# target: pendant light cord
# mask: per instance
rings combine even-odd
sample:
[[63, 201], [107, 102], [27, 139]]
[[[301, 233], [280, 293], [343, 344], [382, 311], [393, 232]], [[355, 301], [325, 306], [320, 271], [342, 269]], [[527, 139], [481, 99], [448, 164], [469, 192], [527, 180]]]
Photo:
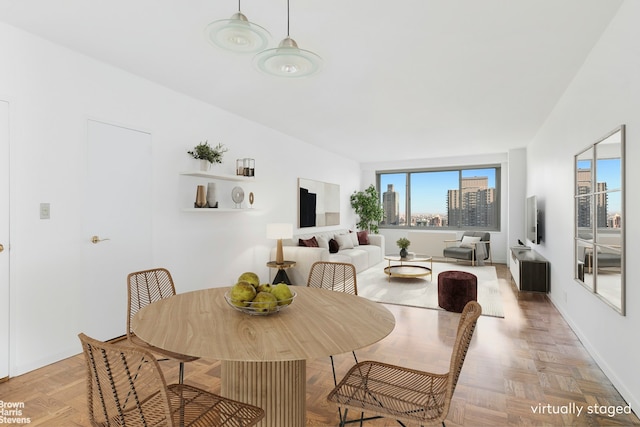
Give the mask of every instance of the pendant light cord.
[[241, 12], [241, 0], [238, 0], [238, 12]]
[[290, 15], [289, 8], [290, 10], [289, 4], [289, 0], [287, 0], [287, 37], [289, 37], [289, 30], [290, 22], [290, 18], [289, 13]]

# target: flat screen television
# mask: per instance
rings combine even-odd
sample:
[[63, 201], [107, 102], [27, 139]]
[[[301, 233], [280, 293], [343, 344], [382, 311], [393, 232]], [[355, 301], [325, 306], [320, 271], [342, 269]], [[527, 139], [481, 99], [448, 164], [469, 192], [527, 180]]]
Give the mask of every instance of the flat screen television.
[[535, 244], [539, 244], [542, 238], [541, 237], [539, 219], [540, 214], [538, 210], [536, 196], [531, 196], [526, 199], [526, 209], [525, 207], [526, 215], [525, 221], [526, 229], [526, 239]]

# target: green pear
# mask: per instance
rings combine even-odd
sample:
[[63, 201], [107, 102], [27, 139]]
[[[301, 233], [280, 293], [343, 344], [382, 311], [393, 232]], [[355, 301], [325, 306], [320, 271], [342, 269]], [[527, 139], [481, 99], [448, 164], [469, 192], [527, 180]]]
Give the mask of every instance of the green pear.
[[238, 277], [238, 282], [244, 281], [250, 283], [255, 288], [256, 288], [260, 285], [260, 281], [258, 276], [256, 273], [250, 272], [246, 272], [242, 274]]
[[277, 300], [275, 296], [269, 292], [259, 292], [256, 296], [251, 304], [252, 308], [259, 312], [268, 312], [275, 311], [277, 306]]
[[293, 294], [289, 287], [286, 283], [280, 283], [272, 287], [271, 293], [275, 296], [278, 301], [278, 305], [287, 305], [292, 302]]
[[271, 292], [272, 288], [271, 284], [267, 283], [265, 284], [261, 284], [256, 288], [257, 292]]
[[256, 291], [252, 284], [248, 282], [244, 281], [240, 281], [231, 288], [230, 294], [231, 302], [235, 305], [240, 307], [244, 307], [248, 306], [251, 301], [256, 297]]

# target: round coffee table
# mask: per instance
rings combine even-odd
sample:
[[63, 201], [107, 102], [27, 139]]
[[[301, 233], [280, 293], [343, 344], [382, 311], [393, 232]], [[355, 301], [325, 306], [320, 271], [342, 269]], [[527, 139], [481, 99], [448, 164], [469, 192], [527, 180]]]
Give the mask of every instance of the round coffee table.
[[[385, 260], [388, 260], [388, 265], [384, 270], [385, 274], [387, 274], [390, 282], [391, 277], [414, 278], [429, 276], [431, 281], [432, 275], [432, 257], [428, 256], [411, 254], [407, 257], [393, 256], [385, 256]], [[415, 263], [429, 263], [429, 267], [420, 265], [412, 265]], [[393, 262], [399, 262], [399, 264], [395, 265], [390, 264]], [[409, 261], [411, 264], [404, 264]]]

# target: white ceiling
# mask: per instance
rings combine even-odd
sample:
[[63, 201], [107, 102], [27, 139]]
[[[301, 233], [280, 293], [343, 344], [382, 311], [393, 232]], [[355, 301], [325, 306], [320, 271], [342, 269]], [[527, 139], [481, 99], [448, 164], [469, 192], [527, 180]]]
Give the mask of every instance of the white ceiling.
[[[252, 67], [251, 56], [239, 56], [219, 50], [204, 39], [203, 29], [212, 20], [229, 18], [239, 8], [236, 0], [0, 0], [0, 20], [277, 130], [361, 162], [499, 152], [526, 145], [535, 135], [619, 8], [620, 0], [291, 0], [291, 35], [303, 49], [312, 50], [325, 59], [321, 73], [308, 79], [288, 80], [262, 75]], [[268, 29], [273, 37], [271, 48], [286, 36], [286, 0], [244, 0], [241, 10], [250, 20]]]

